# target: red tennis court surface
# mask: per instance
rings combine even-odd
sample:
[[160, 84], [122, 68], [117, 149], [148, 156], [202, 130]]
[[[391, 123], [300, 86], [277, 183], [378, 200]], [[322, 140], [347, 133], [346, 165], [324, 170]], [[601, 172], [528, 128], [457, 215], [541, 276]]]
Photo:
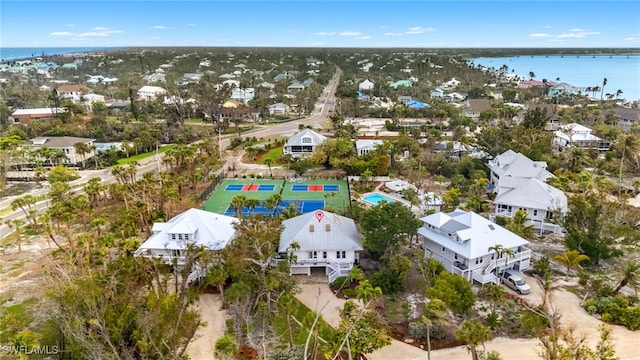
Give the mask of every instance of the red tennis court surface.
[[247, 184], [243, 186], [242, 190], [245, 191], [257, 191], [259, 187], [259, 184]]
[[313, 192], [324, 191], [324, 185], [308, 185], [308, 187], [307, 191]]

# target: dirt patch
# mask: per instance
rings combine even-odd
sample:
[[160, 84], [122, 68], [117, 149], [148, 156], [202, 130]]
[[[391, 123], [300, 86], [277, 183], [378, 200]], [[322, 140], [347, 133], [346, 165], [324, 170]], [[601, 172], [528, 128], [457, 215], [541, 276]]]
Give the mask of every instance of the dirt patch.
[[214, 353], [216, 341], [224, 335], [226, 325], [224, 324], [227, 317], [225, 312], [222, 308], [222, 302], [220, 294], [210, 294], [206, 293], [201, 295], [197, 301], [195, 306], [201, 317], [201, 326], [197, 329], [195, 334], [188, 346], [186, 353], [192, 359], [206, 360], [207, 359], [215, 359]]

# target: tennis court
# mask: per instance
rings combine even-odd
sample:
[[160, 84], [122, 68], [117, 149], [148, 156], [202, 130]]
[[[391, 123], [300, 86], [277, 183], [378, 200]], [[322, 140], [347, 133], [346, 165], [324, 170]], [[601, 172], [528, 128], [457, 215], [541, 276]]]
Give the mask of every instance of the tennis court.
[[292, 184], [291, 191], [296, 192], [340, 192], [340, 185], [336, 185], [314, 184]]
[[225, 191], [270, 191], [270, 192], [274, 191], [275, 187], [275, 185], [271, 184], [256, 184], [250, 183], [252, 184], [230, 184], [226, 186]]
[[[252, 208], [244, 207], [242, 211], [243, 215], [257, 214], [272, 215], [278, 215], [282, 213], [283, 209], [289, 209], [292, 203], [299, 213], [306, 213], [322, 209], [326, 206], [324, 200], [284, 200], [279, 202], [276, 208], [266, 208], [263, 200], [258, 206]], [[225, 212], [224, 215], [233, 216], [237, 215], [236, 211], [230, 205]]]
[[[339, 213], [348, 209], [350, 203], [347, 182], [343, 180], [319, 179], [300, 181], [261, 179], [228, 179], [221, 182], [203, 206], [204, 210], [220, 214], [230, 214], [235, 217], [235, 211], [229, 211], [234, 196], [242, 196], [247, 199], [256, 199], [260, 201], [260, 207], [265, 200], [273, 197], [278, 197], [280, 201], [277, 208], [286, 207], [292, 202], [300, 212], [304, 213], [322, 209]], [[254, 208], [253, 213], [269, 213], [267, 209]], [[243, 209], [243, 214], [247, 214], [248, 209]]]

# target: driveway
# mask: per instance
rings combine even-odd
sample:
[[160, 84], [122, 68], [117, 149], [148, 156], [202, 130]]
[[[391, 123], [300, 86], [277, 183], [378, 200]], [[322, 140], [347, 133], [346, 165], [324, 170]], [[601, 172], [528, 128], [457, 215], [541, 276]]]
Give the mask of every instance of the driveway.
[[224, 335], [226, 315], [222, 308], [222, 302], [219, 294], [202, 294], [197, 301], [196, 306], [201, 318], [201, 326], [197, 329], [195, 334], [188, 346], [186, 352], [190, 359], [197, 360], [204, 360], [215, 359], [214, 352], [215, 346], [215, 342]]

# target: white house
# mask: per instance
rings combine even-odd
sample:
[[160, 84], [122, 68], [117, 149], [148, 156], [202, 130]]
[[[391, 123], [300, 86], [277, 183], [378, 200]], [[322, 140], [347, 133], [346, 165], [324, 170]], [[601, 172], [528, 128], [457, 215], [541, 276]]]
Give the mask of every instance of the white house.
[[367, 79], [364, 80], [364, 81], [360, 83], [358, 87], [360, 91], [361, 90], [371, 90], [374, 88], [375, 84], [369, 80]]
[[[352, 219], [322, 210], [308, 213], [282, 221], [283, 229], [278, 248], [278, 260], [281, 261], [294, 255], [295, 262], [289, 265], [291, 274], [302, 274], [311, 275], [311, 268], [324, 268], [330, 282], [341, 276], [346, 276], [358, 261], [359, 257], [359, 252], [363, 250], [356, 224]], [[292, 249], [295, 242], [298, 248]]]
[[528, 219], [535, 228], [541, 231], [550, 231], [557, 233], [562, 230], [560, 226], [551, 222], [555, 211], [566, 213], [567, 209], [567, 197], [563, 192], [544, 182], [554, 176], [546, 170], [546, 162], [536, 162], [519, 153], [509, 150], [489, 161], [488, 166], [491, 170], [490, 186], [496, 195], [494, 200], [495, 208], [495, 216], [502, 216], [512, 218], [518, 210], [526, 210]]
[[[444, 265], [445, 269], [450, 272], [461, 276], [471, 282], [475, 281], [481, 284], [492, 282], [498, 284], [500, 283], [496, 275], [506, 269], [515, 269], [519, 271], [523, 271], [529, 268], [531, 260], [531, 250], [527, 248], [528, 241], [483, 217], [475, 213], [458, 209], [449, 213], [439, 212], [422, 218], [423, 225], [418, 231], [424, 242], [425, 257], [432, 257]], [[501, 249], [510, 249], [512, 254], [506, 255]]]
[[[29, 145], [31, 149], [44, 148], [61, 150], [67, 156], [61, 162], [65, 164], [76, 165], [91, 158], [95, 155], [95, 151], [92, 149], [95, 139], [76, 137], [63, 136], [57, 137], [54, 136], [50, 137], [38, 137], [29, 139]], [[82, 154], [78, 153], [75, 146], [78, 143], [84, 143], [89, 147], [90, 151]]]
[[295, 134], [289, 138], [283, 148], [284, 155], [290, 154], [294, 157], [298, 157], [310, 154], [314, 151], [316, 147], [324, 143], [327, 139], [326, 137], [310, 129], [305, 129], [300, 132]]
[[202, 246], [211, 251], [219, 251], [226, 247], [234, 238], [236, 231], [234, 225], [240, 220], [236, 218], [193, 208], [174, 217], [167, 222], [155, 222], [152, 228], [152, 235], [139, 246], [134, 255], [160, 259], [167, 264], [171, 264], [175, 261], [178, 266], [184, 266], [186, 260], [185, 253], [189, 243], [198, 246]]
[[147, 100], [154, 100], [162, 95], [167, 94], [167, 90], [161, 87], [155, 86], [144, 86], [138, 90], [137, 94], [140, 99]]
[[373, 139], [365, 139], [363, 140], [356, 140], [355, 143], [356, 151], [358, 155], [363, 155], [368, 153], [371, 151], [375, 150], [376, 147], [383, 144], [383, 140]]
[[268, 106], [268, 110], [270, 115], [285, 115], [289, 113], [289, 106], [284, 103], [280, 102]]
[[537, 229], [543, 231], [550, 231], [556, 233], [560, 233], [562, 228], [553, 222], [554, 213], [559, 212], [564, 215], [568, 210], [567, 201], [567, 196], [560, 190], [535, 178], [521, 179], [512, 190], [501, 191], [494, 200], [495, 210], [494, 214], [497, 216], [512, 218], [518, 210], [525, 210], [527, 213], [527, 217], [531, 223]]
[[166, 80], [166, 75], [163, 73], [152, 73], [154, 74], [150, 74], [143, 76], [143, 80], [149, 82], [149, 83], [160, 82], [165, 82]]
[[561, 125], [559, 129], [554, 132], [555, 137], [554, 141], [559, 150], [563, 150], [570, 147], [575, 147], [583, 149], [592, 149], [602, 151], [609, 151], [609, 143], [606, 141], [592, 134], [592, 129], [576, 123], [572, 123], [565, 125]]
[[248, 88], [242, 89], [238, 88], [234, 88], [232, 91], [231, 98], [232, 99], [240, 101], [246, 104], [247, 103], [255, 97], [255, 89], [253, 88]]
[[500, 194], [500, 192], [513, 189], [521, 179], [535, 178], [542, 181], [545, 181], [554, 176], [550, 172], [546, 170], [547, 164], [542, 161], [534, 161], [523, 155], [512, 150], [508, 150], [489, 161], [487, 165], [490, 170], [490, 187], [494, 193]]

